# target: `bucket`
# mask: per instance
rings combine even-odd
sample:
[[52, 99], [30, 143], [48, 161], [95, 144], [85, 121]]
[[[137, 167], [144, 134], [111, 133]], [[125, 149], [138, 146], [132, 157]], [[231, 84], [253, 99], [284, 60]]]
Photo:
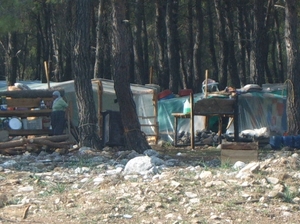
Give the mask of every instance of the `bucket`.
[[293, 136], [283, 136], [282, 138], [283, 144], [284, 146], [293, 147], [294, 147]]
[[280, 149], [282, 145], [282, 136], [271, 136], [270, 139], [269, 144], [271, 145], [272, 149]]
[[294, 146], [295, 148], [300, 149], [300, 135], [296, 135], [298, 136], [293, 136]]
[[9, 121], [9, 127], [13, 130], [20, 130], [22, 127], [22, 123], [20, 119], [16, 118], [11, 118]]

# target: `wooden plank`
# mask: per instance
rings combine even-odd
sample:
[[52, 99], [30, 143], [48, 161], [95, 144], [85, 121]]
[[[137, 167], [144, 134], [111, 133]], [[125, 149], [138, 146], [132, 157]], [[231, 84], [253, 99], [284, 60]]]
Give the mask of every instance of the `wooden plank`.
[[0, 92], [0, 96], [12, 97], [13, 98], [48, 98], [52, 97], [52, 93], [55, 91], [59, 91], [60, 92], [62, 97], [63, 97], [65, 93], [64, 89], [54, 89], [50, 90], [30, 90], [8, 91], [4, 91]]
[[4, 111], [0, 111], [0, 117], [20, 117], [22, 118], [29, 117], [48, 116], [50, 116], [50, 115], [52, 111], [51, 109], [44, 109], [42, 110], [23, 110], [25, 111], [20, 110]]
[[8, 130], [10, 136], [20, 136], [37, 135], [48, 135], [52, 133], [52, 130], [46, 129], [28, 129], [26, 130]]
[[248, 143], [242, 142], [225, 142], [227, 143], [222, 143], [221, 145], [221, 149], [224, 150], [258, 150], [258, 142], [246, 142]]
[[183, 113], [173, 113], [171, 114], [175, 117], [182, 118], [190, 118], [190, 113], [187, 114]]
[[221, 160], [222, 164], [227, 163], [233, 164], [238, 161], [241, 161], [247, 163], [253, 161], [257, 161], [258, 159], [258, 150], [232, 150], [229, 149], [225, 150], [221, 150]]
[[13, 98], [8, 97], [6, 98], [7, 102], [7, 106], [10, 107], [27, 108], [39, 108], [41, 100], [44, 100], [45, 104], [48, 105], [49, 105], [49, 101], [50, 102], [52, 106], [52, 103], [53, 99], [48, 97], [48, 98]]

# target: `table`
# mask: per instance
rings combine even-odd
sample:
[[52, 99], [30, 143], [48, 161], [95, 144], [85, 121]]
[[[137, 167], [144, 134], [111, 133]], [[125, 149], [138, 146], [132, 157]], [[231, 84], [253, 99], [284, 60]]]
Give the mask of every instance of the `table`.
[[178, 119], [190, 119], [191, 123], [191, 147], [193, 150], [195, 145], [194, 140], [194, 116], [205, 116], [207, 121], [210, 116], [219, 116], [219, 125], [218, 129], [219, 140], [221, 144], [222, 124], [222, 117], [231, 117], [234, 121], [234, 138], [236, 142], [239, 138], [238, 131], [238, 106], [237, 102], [239, 97], [224, 99], [218, 99], [214, 98], [201, 100], [197, 102], [194, 107], [193, 98], [192, 93], [190, 96], [191, 112], [187, 114], [181, 113], [172, 113], [175, 119], [174, 130], [174, 147], [178, 146], [177, 142], [178, 138], [177, 130], [178, 128]]

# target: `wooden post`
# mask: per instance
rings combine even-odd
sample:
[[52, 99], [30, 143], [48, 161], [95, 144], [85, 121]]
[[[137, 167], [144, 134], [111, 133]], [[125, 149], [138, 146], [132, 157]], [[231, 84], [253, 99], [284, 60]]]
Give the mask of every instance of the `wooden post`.
[[50, 82], [48, 70], [48, 66], [46, 61], [44, 61], [45, 72], [48, 86], [48, 89], [50, 89]]
[[101, 138], [102, 138], [102, 130], [101, 130], [103, 122], [102, 119], [102, 113], [101, 115], [102, 109], [102, 102], [103, 88], [101, 80], [93, 80], [93, 82], [96, 82], [98, 88], [97, 89], [98, 109], [97, 107], [98, 117], [99, 133], [98, 133]]
[[235, 97], [234, 112], [234, 116], [233, 120], [234, 124], [234, 139], [237, 143], [239, 140], [239, 105], [238, 103], [239, 99], [237, 94]]
[[222, 117], [220, 114], [219, 116], [218, 123], [219, 121], [218, 128], [218, 136], [219, 142], [221, 145], [222, 141], [222, 137], [221, 139], [222, 131]]
[[194, 107], [193, 103], [194, 105], [193, 93], [190, 93], [190, 108], [191, 106], [190, 111], [190, 120], [191, 124], [190, 122], [191, 130], [191, 147], [193, 150], [195, 146], [194, 139]]
[[159, 134], [159, 127], [158, 118], [157, 120], [158, 115], [157, 110], [158, 112], [157, 101], [157, 89], [154, 89], [153, 92], [154, 92], [153, 95], [153, 99], [152, 99], [154, 107], [154, 123], [155, 127], [154, 125], [155, 129], [154, 127], [155, 131], [155, 144], [159, 143], [158, 142]]
[[[204, 97], [207, 98], [208, 92], [207, 94], [208, 82], [208, 70], [206, 70], [205, 75], [205, 90]], [[208, 130], [209, 126], [208, 128], [209, 124], [208, 126], [209, 122], [209, 116], [206, 116], [205, 119], [205, 129]]]
[[153, 82], [153, 66], [151, 66], [150, 69], [149, 80], [149, 84], [152, 84]]
[[208, 92], [207, 94], [208, 80], [208, 70], [206, 70], [205, 77], [205, 98], [207, 98]]

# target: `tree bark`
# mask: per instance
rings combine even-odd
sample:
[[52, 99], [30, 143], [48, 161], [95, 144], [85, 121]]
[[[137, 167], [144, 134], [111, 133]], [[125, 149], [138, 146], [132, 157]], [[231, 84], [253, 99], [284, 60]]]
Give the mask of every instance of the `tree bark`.
[[170, 76], [169, 83], [169, 87], [173, 93], [178, 93], [179, 84], [180, 76], [180, 55], [179, 51], [180, 43], [177, 24], [178, 22], [178, 4], [179, 6], [178, 0], [168, 0], [167, 3], [166, 25], [167, 31], [167, 50], [169, 65], [169, 70]]
[[6, 59], [6, 66], [7, 84], [9, 86], [13, 86], [17, 79], [18, 64], [17, 51], [17, 32], [13, 31], [13, 32], [8, 33], [8, 45]]
[[169, 79], [168, 64], [166, 53], [166, 26], [165, 22], [166, 12], [166, 0], [156, 0], [155, 5], [156, 12], [155, 21], [155, 31], [156, 35], [155, 37], [156, 47], [157, 75], [158, 84], [164, 89], [169, 88], [169, 82], [168, 84]]
[[225, 86], [227, 85], [228, 73], [228, 57], [229, 53], [228, 48], [228, 43], [226, 35], [225, 27], [226, 20], [225, 22], [224, 13], [224, 4], [223, 0], [214, 0], [217, 17], [218, 21], [217, 24], [218, 33], [217, 38], [219, 46], [219, 85], [221, 86]]
[[287, 120], [288, 128], [287, 132], [291, 135], [295, 135], [299, 134], [300, 128], [300, 123], [298, 122], [300, 119], [300, 90], [297, 85], [300, 83], [300, 78], [299, 74], [300, 68], [299, 50], [297, 34], [297, 23], [298, 25], [297, 19], [296, 0], [285, 0], [285, 29], [287, 60], [287, 77], [289, 81], [287, 87], [288, 91], [287, 100]]
[[114, 49], [113, 53], [115, 70], [114, 73], [114, 86], [117, 97], [119, 104], [122, 121], [124, 129], [124, 133], [126, 142], [126, 146], [130, 149], [142, 153], [147, 149], [151, 148], [150, 147], [143, 133], [142, 133], [136, 110], [135, 104], [132, 97], [132, 92], [131, 92], [129, 79], [130, 75], [130, 65], [131, 61], [130, 56], [132, 51], [131, 42], [130, 38], [132, 38], [130, 33], [129, 24], [127, 21], [125, 2], [127, 1], [121, 0], [112, 0], [113, 8], [113, 41]]
[[193, 52], [193, 56], [191, 60], [193, 60], [193, 75], [192, 88], [196, 91], [194, 92], [198, 92], [200, 91], [202, 86], [202, 82], [204, 79], [204, 75], [202, 67], [202, 57], [203, 37], [203, 23], [202, 0], [196, 0], [195, 12], [196, 20], [196, 24], [194, 40]]
[[214, 32], [213, 17], [214, 14], [212, 12], [211, 7], [212, 9], [212, 4], [215, 4], [210, 0], [206, 0], [207, 9], [208, 15], [208, 44], [209, 52], [211, 59], [212, 67], [212, 71], [210, 77], [214, 80], [218, 80], [219, 68], [216, 53], [215, 44], [215, 40], [214, 36], [215, 36]]
[[98, 73], [99, 74], [101, 58], [100, 56], [101, 50], [101, 29], [102, 23], [103, 9], [104, 5], [103, 7], [104, 0], [99, 0], [98, 5], [97, 17], [96, 28], [96, 44], [95, 55], [94, 72], [94, 78], [98, 78], [99, 77]]
[[90, 66], [89, 54], [90, 50], [89, 41], [89, 21], [90, 5], [90, 1], [75, 0], [76, 8], [76, 19], [74, 31], [73, 42], [73, 50], [72, 69], [74, 73], [74, 83], [77, 102], [78, 109], [79, 113], [79, 140], [81, 146], [85, 146], [92, 147], [97, 149], [101, 149], [101, 143], [100, 138], [97, 133], [99, 127], [97, 126], [98, 122], [93, 95], [91, 79]]
[[229, 84], [234, 87], [236, 88], [240, 88], [240, 80], [238, 74], [237, 62], [235, 54], [234, 37], [235, 37], [233, 20], [234, 16], [233, 15], [233, 11], [232, 2], [230, 1], [226, 1], [225, 6], [226, 11], [225, 16], [226, 20], [225, 27], [227, 35], [228, 49], [228, 53], [229, 61], [228, 65], [229, 69], [230, 82], [228, 82], [225, 87], [224, 85], [220, 85], [220, 88], [223, 89]]
[[237, 6], [238, 16], [237, 15], [238, 22], [237, 20], [239, 32], [237, 33], [238, 35], [238, 47], [239, 51], [237, 57], [237, 62], [239, 69], [239, 73], [240, 85], [243, 86], [247, 84], [246, 77], [246, 42], [247, 44], [246, 37], [246, 31], [245, 22], [246, 18], [245, 17], [245, 13], [246, 9], [244, 8], [247, 6], [240, 4]]
[[145, 79], [144, 81], [145, 76], [144, 57], [142, 39], [142, 20], [143, 16], [142, 14], [143, 10], [142, 9], [140, 9], [144, 7], [143, 2], [143, 0], [135, 0], [135, 7], [133, 27], [133, 31], [134, 35], [133, 34], [134, 42], [133, 40], [134, 57], [135, 83], [140, 84], [145, 84]]

